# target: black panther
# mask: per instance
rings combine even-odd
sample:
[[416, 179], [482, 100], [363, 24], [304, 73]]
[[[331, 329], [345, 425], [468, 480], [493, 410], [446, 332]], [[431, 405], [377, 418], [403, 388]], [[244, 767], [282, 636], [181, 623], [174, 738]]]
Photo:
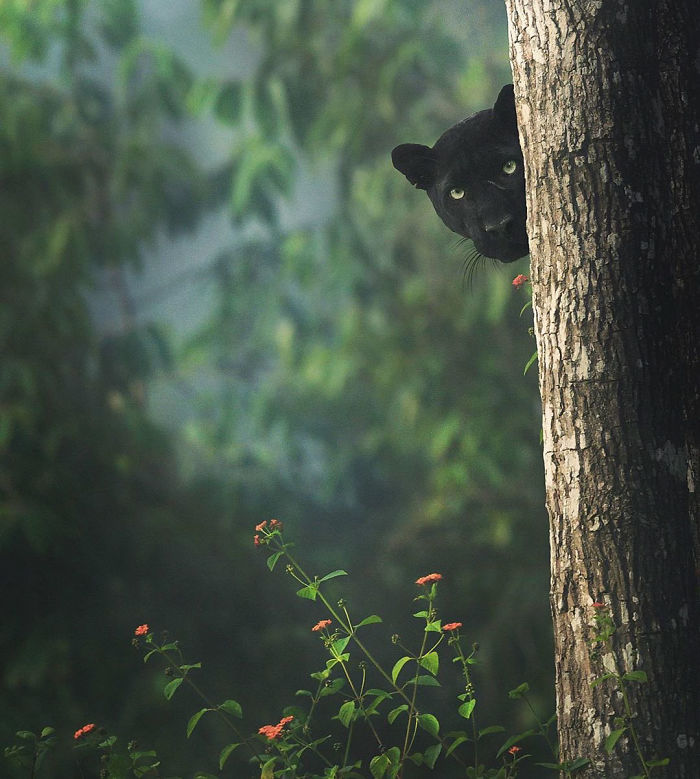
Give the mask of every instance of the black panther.
[[437, 213], [449, 229], [470, 240], [481, 255], [506, 263], [514, 261], [528, 254], [523, 156], [519, 144], [513, 87], [510, 83], [502, 88], [493, 108], [481, 111], [463, 120], [443, 133], [433, 147], [417, 144], [401, 144], [392, 151], [392, 164], [415, 186], [426, 191]]

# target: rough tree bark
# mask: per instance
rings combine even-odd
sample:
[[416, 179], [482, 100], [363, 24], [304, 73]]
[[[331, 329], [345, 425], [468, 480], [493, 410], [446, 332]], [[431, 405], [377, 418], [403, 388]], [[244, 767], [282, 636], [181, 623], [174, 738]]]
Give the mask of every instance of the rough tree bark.
[[584, 756], [593, 762], [576, 777], [648, 776], [627, 736], [608, 755], [603, 747], [623, 704], [608, 681], [591, 689], [591, 681], [613, 665], [612, 653], [595, 662], [590, 655], [592, 602], [605, 601], [618, 628], [612, 642], [623, 671], [646, 670], [649, 683], [628, 685], [641, 749], [646, 759], [670, 757], [669, 767], [653, 769], [653, 776], [700, 778], [700, 629], [697, 570], [700, 390], [700, 35], [696, 0], [506, 0], [515, 91], [526, 170], [533, 297], [543, 411], [543, 434], [551, 549], [551, 602], [555, 639], [556, 691], [562, 761]]

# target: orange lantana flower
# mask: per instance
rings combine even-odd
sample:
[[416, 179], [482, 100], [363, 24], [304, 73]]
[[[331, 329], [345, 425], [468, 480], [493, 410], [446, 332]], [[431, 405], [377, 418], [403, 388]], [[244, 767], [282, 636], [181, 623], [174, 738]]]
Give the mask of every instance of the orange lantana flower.
[[443, 578], [442, 574], [436, 573], [432, 573], [425, 576], [418, 578], [415, 583], [419, 585], [426, 585], [435, 582], [439, 581]]

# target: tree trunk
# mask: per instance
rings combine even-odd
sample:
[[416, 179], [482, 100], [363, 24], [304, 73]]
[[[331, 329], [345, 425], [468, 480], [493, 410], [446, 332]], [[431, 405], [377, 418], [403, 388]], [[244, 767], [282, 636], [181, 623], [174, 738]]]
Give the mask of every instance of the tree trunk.
[[[697, 571], [700, 390], [700, 39], [696, 0], [506, 0], [516, 98], [526, 171], [533, 298], [543, 412], [543, 438], [551, 548], [551, 602], [555, 641], [556, 687], [561, 762], [585, 756], [592, 763], [576, 777], [647, 776], [651, 771], [639, 759], [671, 758], [667, 768], [653, 768], [653, 776], [700, 778], [700, 624]], [[608, 755], [605, 737], [620, 727], [625, 708], [613, 678], [591, 688], [591, 682], [605, 672], [622, 673], [644, 669], [649, 682], [625, 682], [640, 747], [627, 731]], [[618, 629], [599, 661], [590, 655], [595, 600], [606, 603]]]

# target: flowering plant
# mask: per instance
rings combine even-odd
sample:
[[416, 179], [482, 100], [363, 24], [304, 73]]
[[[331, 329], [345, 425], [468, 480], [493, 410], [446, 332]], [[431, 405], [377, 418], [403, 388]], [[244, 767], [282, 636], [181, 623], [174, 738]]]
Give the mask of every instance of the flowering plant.
[[[253, 544], [267, 551], [267, 567], [273, 572], [284, 559], [286, 574], [299, 585], [296, 595], [323, 605], [328, 614], [308, 629], [320, 639], [327, 658], [321, 668], [310, 675], [316, 686], [295, 693], [304, 702], [286, 707], [277, 723], [258, 726], [251, 735], [242, 726], [243, 711], [239, 703], [230, 697], [218, 703], [207, 698], [192, 677], [203, 665], [185, 661], [179, 643], [163, 635], [160, 640], [148, 624], [137, 626], [131, 643], [145, 650], [144, 662], [160, 659], [169, 678], [162, 691], [168, 701], [184, 684], [205, 704], [190, 717], [185, 730], [189, 739], [205, 715], [219, 716], [234, 737], [220, 748], [216, 767], [220, 773], [230, 769], [229, 759], [235, 753], [256, 766], [261, 779], [340, 779], [396, 779], [421, 775], [448, 761], [454, 763], [458, 776], [509, 779], [518, 775], [520, 763], [530, 757], [520, 744], [532, 736], [542, 736], [556, 757], [556, 748], [547, 735], [554, 719], [506, 739], [500, 746], [489, 749], [491, 766], [485, 766], [485, 744], [506, 730], [501, 725], [480, 726], [474, 672], [477, 666], [478, 643], [464, 649], [460, 621], [443, 622], [438, 614], [437, 597], [443, 574], [432, 573], [416, 578], [418, 610], [412, 616], [422, 624], [419, 648], [408, 648], [397, 634], [390, 639], [400, 652], [390, 669], [383, 666], [367, 646], [364, 631], [383, 622], [376, 613], [357, 620], [343, 598], [333, 604], [326, 593], [326, 582], [348, 575], [345, 570], [335, 570], [323, 576], [309, 576], [291, 553], [292, 544], [284, 539], [282, 522], [274, 519], [256, 525]], [[160, 763], [153, 750], [139, 751], [133, 741], [120, 753], [116, 738], [92, 722], [74, 732], [75, 748], [82, 759], [99, 754], [100, 776], [106, 779], [158, 776]], [[460, 671], [461, 685], [455, 700], [455, 722], [447, 730], [425, 703], [426, 692], [441, 685], [439, 677], [447, 655]], [[567, 764], [537, 764], [570, 775], [587, 764], [587, 759]], [[54, 736], [50, 728], [32, 742], [43, 756]], [[29, 743], [5, 751], [10, 758], [32, 758]], [[527, 684], [522, 685], [508, 695], [527, 702]], [[214, 773], [198, 772], [195, 779], [213, 779]], [[30, 776], [34, 777], [38, 765], [35, 759]]]

